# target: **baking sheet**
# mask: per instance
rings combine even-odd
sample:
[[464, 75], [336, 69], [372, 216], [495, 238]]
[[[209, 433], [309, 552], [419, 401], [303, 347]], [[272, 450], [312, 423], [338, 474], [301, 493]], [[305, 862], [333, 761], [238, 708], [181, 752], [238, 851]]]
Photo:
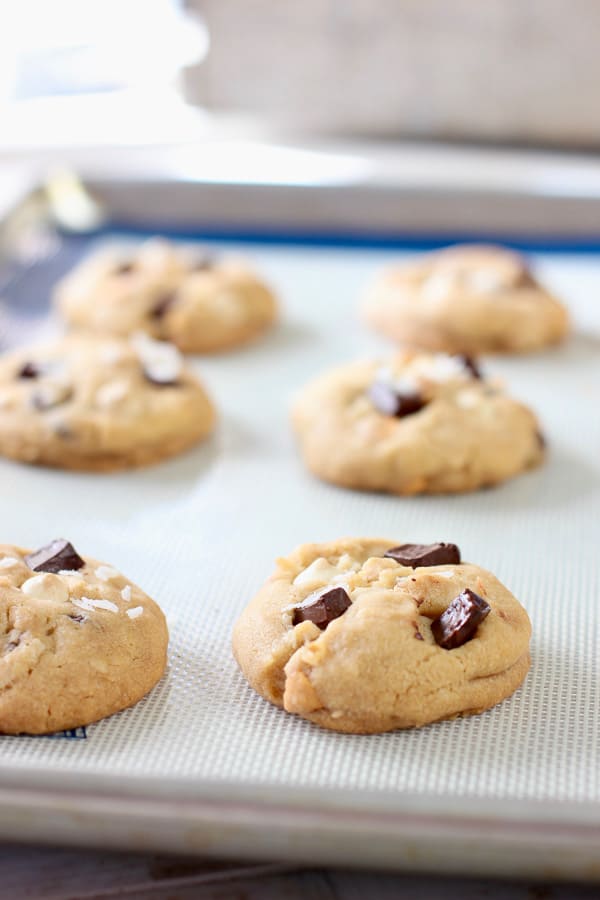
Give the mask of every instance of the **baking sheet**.
[[[514, 394], [538, 411], [550, 446], [546, 465], [499, 488], [465, 496], [400, 498], [355, 493], [317, 482], [300, 465], [288, 424], [289, 397], [317, 372], [361, 355], [385, 354], [391, 346], [363, 329], [356, 315], [356, 298], [378, 268], [403, 252], [218, 244], [217, 249], [240, 251], [251, 258], [282, 297], [282, 320], [275, 332], [248, 349], [192, 362], [220, 409], [220, 425], [213, 440], [185, 456], [153, 468], [106, 476], [65, 473], [0, 461], [5, 541], [34, 547], [60, 535], [69, 538], [81, 552], [106, 560], [139, 584], [165, 608], [171, 633], [169, 670], [159, 686], [136, 707], [88, 728], [86, 739], [76, 741], [1, 737], [0, 786], [55, 783], [70, 791], [99, 782], [109, 794], [123, 784], [141, 796], [237, 796], [302, 798], [310, 809], [350, 809], [360, 830], [361, 815], [378, 808], [422, 808], [432, 819], [453, 809], [467, 816], [470, 809], [500, 823], [510, 808], [515, 816], [558, 817], [558, 821], [600, 826], [600, 785], [598, 648], [600, 449], [600, 259], [589, 255], [539, 254], [533, 258], [540, 275], [570, 304], [576, 333], [562, 348], [530, 357], [486, 360], [485, 371], [504, 378]], [[230, 653], [230, 633], [235, 617], [273, 569], [273, 559], [305, 541], [327, 540], [343, 535], [384, 535], [395, 541], [454, 541], [465, 557], [495, 572], [525, 605], [533, 621], [532, 670], [523, 687], [510, 699], [482, 715], [412, 731], [372, 736], [336, 735], [285, 714], [254, 695], [238, 671]], [[4, 285], [0, 340], [24, 337], [46, 299], [48, 272], [66, 263], [60, 247], [56, 256], [8, 279]], [[271, 836], [272, 855], [291, 855]], [[68, 245], [75, 254], [91, 249], [86, 241]], [[211, 852], [228, 852], [216, 841]], [[268, 834], [260, 852], [269, 853]]]

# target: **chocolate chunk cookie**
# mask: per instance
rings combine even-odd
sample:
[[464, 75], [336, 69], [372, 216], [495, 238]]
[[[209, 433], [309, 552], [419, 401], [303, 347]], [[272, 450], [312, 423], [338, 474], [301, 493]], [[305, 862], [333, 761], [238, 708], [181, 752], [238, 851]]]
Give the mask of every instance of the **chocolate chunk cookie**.
[[214, 427], [215, 411], [203, 388], [188, 369], [174, 346], [141, 335], [131, 340], [113, 338], [73, 336], [12, 352], [0, 358], [0, 454], [25, 462], [88, 471], [108, 471], [154, 463], [184, 451], [207, 436]]
[[133, 249], [126, 258], [113, 251], [99, 252], [84, 261], [58, 284], [55, 291], [55, 303], [62, 317], [74, 328], [101, 333], [125, 336], [141, 330], [156, 338], [170, 341], [187, 353], [207, 353], [225, 350], [248, 343], [270, 328], [276, 317], [276, 303], [273, 293], [244, 261], [210, 256], [203, 251], [186, 250], [165, 240], [151, 239]]
[[487, 352], [510, 353], [534, 351], [556, 343], [564, 338], [569, 329], [568, 316], [563, 305], [533, 277], [524, 259], [503, 247], [458, 245], [430, 254], [383, 272], [371, 286], [364, 303], [364, 317], [374, 328], [400, 343], [431, 350], [477, 354]]
[[276, 570], [242, 614], [234, 628], [233, 649], [241, 670], [252, 687], [268, 701], [326, 728], [351, 733], [383, 732], [483, 712], [512, 694], [523, 681], [530, 666], [529, 647], [531, 628], [526, 611], [493, 574], [469, 563], [428, 564], [424, 545], [419, 545], [425, 562], [415, 567], [399, 563], [390, 554], [398, 541], [361, 538], [303, 545], [287, 557], [278, 560]]
[[88, 724], [135, 704], [151, 690], [165, 671], [168, 636], [165, 618], [159, 607], [138, 587], [110, 566], [80, 555], [68, 541], [58, 540], [34, 552], [10, 545], [0, 545], [0, 732], [7, 734], [52, 732]]
[[403, 351], [384, 364], [375, 361], [350, 364], [319, 377], [300, 393], [292, 410], [292, 421], [305, 463], [312, 472], [323, 479], [345, 487], [401, 494], [464, 492], [495, 485], [541, 463], [545, 450], [539, 439], [539, 425], [533, 412], [507, 395], [498, 383], [487, 381], [466, 357]]

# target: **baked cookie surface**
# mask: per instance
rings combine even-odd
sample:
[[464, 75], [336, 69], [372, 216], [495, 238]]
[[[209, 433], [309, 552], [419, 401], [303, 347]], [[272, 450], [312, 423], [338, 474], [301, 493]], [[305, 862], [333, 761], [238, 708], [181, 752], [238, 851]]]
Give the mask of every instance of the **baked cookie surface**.
[[376, 329], [394, 340], [411, 346], [434, 350], [477, 354], [486, 352], [511, 353], [534, 351], [559, 342], [569, 331], [568, 315], [563, 305], [535, 280], [522, 257], [502, 247], [459, 245], [435, 252], [385, 271], [375, 281], [366, 295], [363, 311], [366, 320]]
[[276, 301], [270, 289], [244, 262], [232, 259], [218, 259], [205, 253], [184, 250], [164, 240], [154, 239], [145, 242], [127, 257], [113, 252], [99, 252], [84, 261], [55, 286], [55, 303], [59, 312], [69, 325], [79, 330], [126, 336], [142, 330], [157, 339], [168, 340], [185, 352], [196, 353], [221, 351], [248, 343], [270, 327], [276, 318]]
[[[524, 679], [530, 665], [529, 646], [531, 627], [526, 611], [494, 575], [474, 565], [460, 562], [460, 551], [453, 545], [420, 546], [417, 553], [405, 552], [416, 545], [396, 547], [390, 539], [343, 539], [328, 543], [302, 545], [288, 557], [279, 559], [274, 573], [241, 615], [234, 628], [233, 649], [239, 666], [251, 686], [267, 700], [321, 726], [343, 732], [370, 733], [424, 725], [434, 721], [482, 712], [512, 694]], [[435, 564], [444, 557], [450, 562]]]
[[165, 670], [168, 639], [165, 617], [159, 607], [140, 589], [113, 568], [90, 558], [83, 559], [68, 542], [60, 540], [33, 553], [11, 545], [0, 545], [0, 732], [8, 734], [52, 732], [88, 724], [137, 703], [158, 682]]
[[292, 407], [292, 420], [304, 461], [309, 469], [320, 478], [345, 487], [401, 494], [462, 492], [495, 485], [541, 462], [544, 455], [544, 443], [536, 418], [530, 410], [507, 395], [497, 383], [483, 379], [474, 361], [469, 357], [401, 351], [385, 364], [377, 361], [355, 362], [322, 375], [303, 389]]
[[107, 471], [154, 463], [188, 449], [211, 433], [215, 420], [215, 411], [203, 388], [186, 366], [174, 346], [142, 336], [130, 340], [73, 335], [48, 343], [20, 349], [0, 357], [0, 454], [25, 462], [80, 470]]

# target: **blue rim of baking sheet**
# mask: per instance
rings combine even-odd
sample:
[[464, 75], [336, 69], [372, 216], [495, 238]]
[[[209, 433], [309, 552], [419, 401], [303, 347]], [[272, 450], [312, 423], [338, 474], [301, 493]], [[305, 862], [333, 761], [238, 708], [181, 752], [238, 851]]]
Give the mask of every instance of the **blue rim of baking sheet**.
[[84, 235], [74, 235], [68, 232], [61, 232], [66, 239], [87, 241], [104, 237], [140, 238], [158, 234], [175, 239], [195, 241], [224, 241], [271, 245], [378, 250], [431, 250], [452, 244], [470, 243], [481, 244], [498, 244], [524, 252], [575, 253], [600, 254], [600, 234], [588, 236], [543, 235], [539, 236], [532, 234], [520, 235], [478, 231], [474, 233], [444, 232], [418, 233], [400, 232], [354, 231], [299, 229], [284, 226], [280, 228], [240, 228], [214, 223], [199, 223], [193, 228], [181, 228], [174, 224], [157, 225], [127, 224], [116, 221]]

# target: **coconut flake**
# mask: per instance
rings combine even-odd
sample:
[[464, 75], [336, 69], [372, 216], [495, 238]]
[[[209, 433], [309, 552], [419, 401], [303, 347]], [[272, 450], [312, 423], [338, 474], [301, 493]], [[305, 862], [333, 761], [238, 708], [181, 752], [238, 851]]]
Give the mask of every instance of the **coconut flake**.
[[127, 616], [131, 619], [135, 619], [142, 615], [144, 608], [141, 606], [137, 606], [126, 611]]
[[83, 596], [77, 599], [72, 599], [72, 603], [76, 606], [89, 612], [98, 609], [102, 609], [116, 613], [119, 611], [117, 605], [111, 601], [102, 599], [97, 600]]
[[126, 585], [121, 591], [121, 595], [122, 599], [126, 602], [131, 602], [132, 594], [132, 590], [130, 585]]
[[97, 578], [108, 583], [112, 578], [119, 577], [119, 572], [115, 569], [113, 567], [101, 565], [96, 569], [94, 573]]
[[9, 568], [15, 565], [21, 564], [22, 560], [10, 556], [6, 556], [0, 560], [0, 568]]

